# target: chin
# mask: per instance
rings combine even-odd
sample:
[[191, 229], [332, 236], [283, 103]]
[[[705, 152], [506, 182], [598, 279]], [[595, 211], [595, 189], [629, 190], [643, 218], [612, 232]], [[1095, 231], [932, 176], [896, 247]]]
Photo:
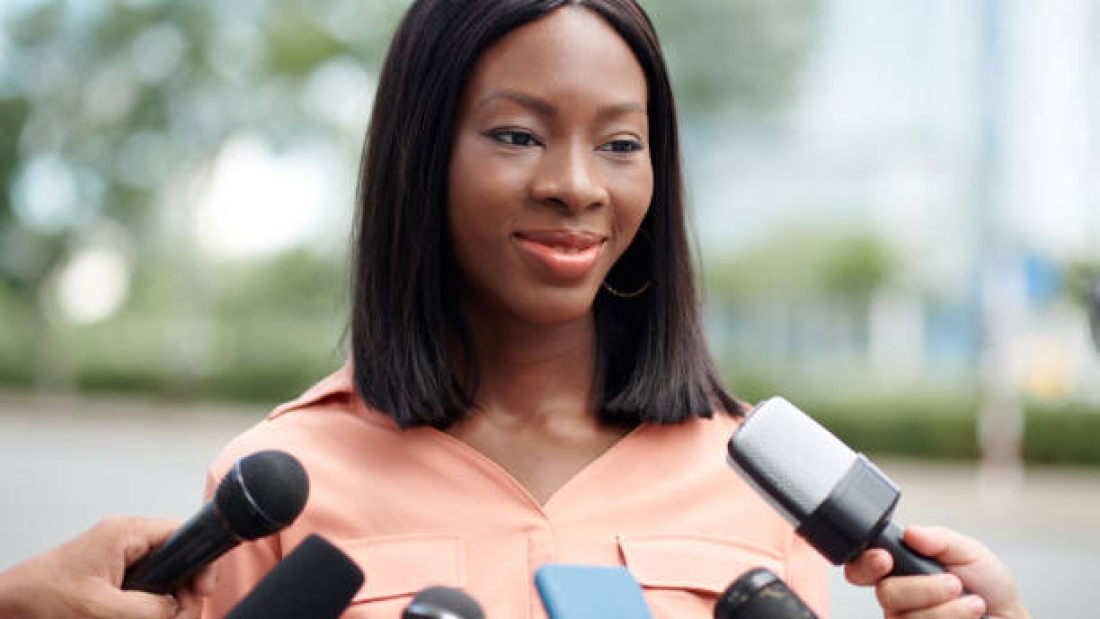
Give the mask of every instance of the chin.
[[513, 307], [517, 315], [527, 322], [536, 325], [549, 327], [568, 324], [589, 316], [592, 312], [596, 292], [586, 288], [549, 290], [538, 294], [532, 295]]

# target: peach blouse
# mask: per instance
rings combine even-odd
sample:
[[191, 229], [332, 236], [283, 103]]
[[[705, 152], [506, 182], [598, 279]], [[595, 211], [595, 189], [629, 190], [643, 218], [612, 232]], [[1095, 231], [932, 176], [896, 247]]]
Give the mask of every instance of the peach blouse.
[[726, 414], [665, 426], [642, 424], [581, 471], [541, 505], [502, 468], [465, 443], [431, 427], [400, 430], [388, 416], [367, 408], [354, 391], [350, 363], [233, 440], [208, 470], [207, 498], [234, 460], [262, 449], [282, 449], [297, 457], [308, 472], [311, 488], [305, 510], [290, 527], [271, 537], [243, 544], [220, 559], [217, 591], [207, 602], [204, 617], [221, 617], [309, 533], [320, 533], [354, 559], [367, 577], [344, 617], [351, 619], [396, 619], [418, 590], [438, 584], [461, 588], [478, 600], [490, 619], [540, 619], [546, 617], [532, 579], [535, 569], [547, 562], [626, 566], [642, 586], [654, 619], [711, 618], [716, 596], [749, 567], [764, 566], [776, 573], [823, 617], [827, 616], [827, 565], [725, 462], [725, 445], [739, 422]]

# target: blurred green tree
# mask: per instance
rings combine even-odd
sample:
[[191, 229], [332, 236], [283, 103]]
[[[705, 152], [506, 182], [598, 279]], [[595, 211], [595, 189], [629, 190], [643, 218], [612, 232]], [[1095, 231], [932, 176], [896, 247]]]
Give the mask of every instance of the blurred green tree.
[[866, 306], [875, 290], [886, 283], [897, 271], [896, 259], [882, 241], [867, 233], [836, 233], [795, 229], [784, 231], [753, 249], [732, 258], [715, 258], [706, 269], [707, 287], [716, 302], [733, 308], [754, 297], [803, 301], [813, 298], [823, 298], [841, 302], [854, 308]]
[[720, 115], [728, 122], [743, 117], [756, 125], [782, 110], [793, 100], [806, 58], [814, 42], [820, 10], [820, 0], [642, 0], [652, 16], [662, 41], [678, 97], [687, 115]]

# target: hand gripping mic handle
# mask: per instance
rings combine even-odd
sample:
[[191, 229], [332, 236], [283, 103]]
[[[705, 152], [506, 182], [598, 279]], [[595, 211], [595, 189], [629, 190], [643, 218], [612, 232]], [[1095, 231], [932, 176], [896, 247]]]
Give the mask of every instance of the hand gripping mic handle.
[[219, 524], [220, 518], [212, 501], [182, 526], [163, 544], [127, 569], [122, 584], [123, 590], [136, 590], [157, 594], [167, 594], [179, 588], [200, 569], [214, 560], [236, 545], [240, 540], [234, 537]]
[[931, 575], [945, 572], [945, 568], [937, 561], [919, 554], [912, 550], [903, 540], [903, 529], [891, 521], [882, 530], [871, 542], [871, 546], [887, 550], [893, 558], [894, 564], [892, 575]]
[[[893, 556], [894, 568], [891, 574], [895, 576], [914, 575], [930, 575], [944, 573], [945, 569], [938, 561], [924, 556], [912, 550], [903, 540], [903, 529], [891, 521], [887, 525], [872, 542], [871, 546], [887, 550]], [[965, 595], [969, 592], [964, 590], [961, 595]], [[989, 619], [984, 614], [981, 619]]]

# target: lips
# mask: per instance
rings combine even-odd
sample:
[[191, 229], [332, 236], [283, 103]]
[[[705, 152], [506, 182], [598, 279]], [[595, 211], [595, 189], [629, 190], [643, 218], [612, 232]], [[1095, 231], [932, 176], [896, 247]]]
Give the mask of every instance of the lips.
[[549, 247], [564, 250], [573, 250], [582, 251], [603, 243], [605, 236], [587, 232], [559, 231], [526, 231], [516, 233], [517, 239], [528, 241]]
[[574, 280], [582, 278], [593, 268], [606, 241], [606, 237], [595, 233], [563, 230], [547, 230], [543, 231], [526, 231], [515, 233], [514, 238], [523, 255], [544, 273], [557, 280]]

